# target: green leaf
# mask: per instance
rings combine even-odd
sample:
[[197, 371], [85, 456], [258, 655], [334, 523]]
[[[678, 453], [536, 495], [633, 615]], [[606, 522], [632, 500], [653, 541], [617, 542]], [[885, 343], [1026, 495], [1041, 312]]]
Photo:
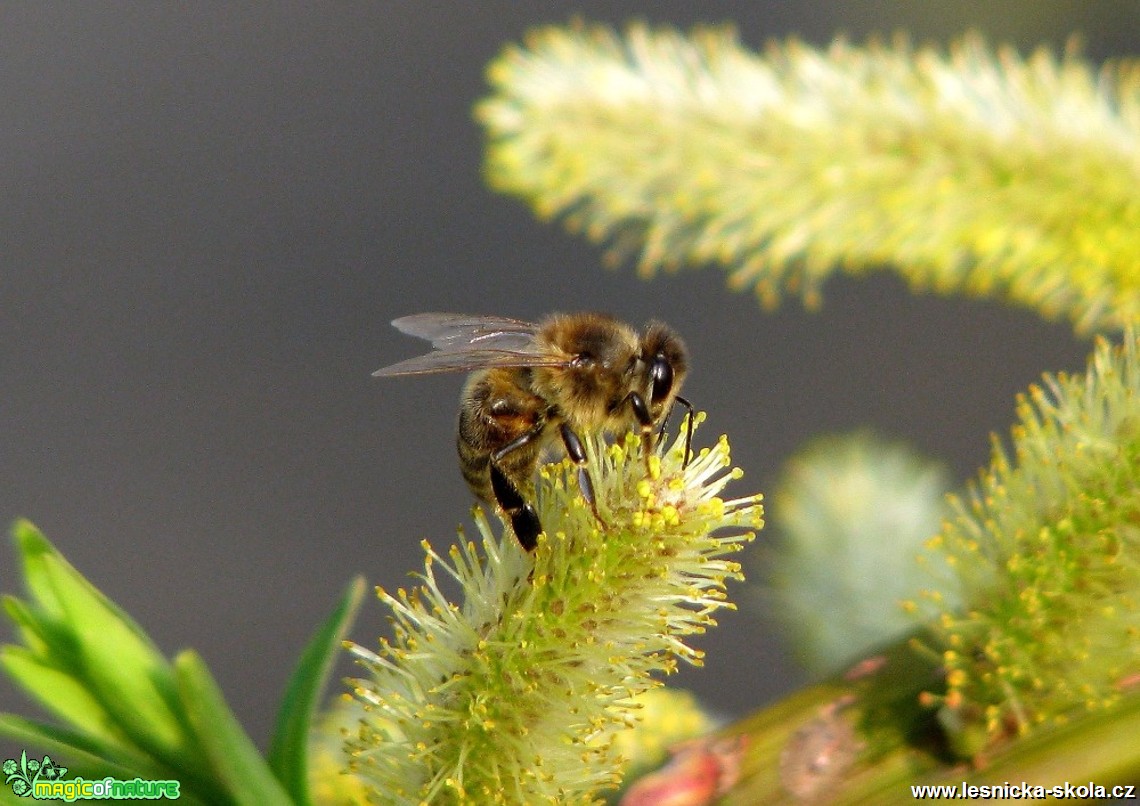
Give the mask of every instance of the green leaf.
[[13, 596], [5, 595], [0, 598], [5, 612], [17, 630], [17, 638], [25, 644], [28, 649], [39, 655], [43, 655], [49, 651], [52, 642], [41, 635], [41, 628], [46, 626], [37, 614], [38, 609], [30, 607], [27, 603]]
[[164, 778], [169, 772], [147, 757], [124, 748], [116, 748], [113, 755], [107, 753], [108, 749], [84, 734], [59, 727], [29, 720], [10, 714], [0, 714], [0, 734], [13, 741], [49, 754], [68, 768], [71, 777], [80, 776], [90, 780], [110, 776], [123, 779], [137, 777]]
[[0, 806], [26, 806], [27, 800], [14, 794], [9, 787], [0, 786]]
[[75, 666], [65, 670], [82, 683], [139, 747], [144, 747], [179, 767], [199, 767], [199, 756], [192, 744], [188, 744], [169, 663], [140, 627], [69, 564], [33, 524], [20, 520], [13, 529], [22, 563], [26, 588], [32, 603], [19, 615], [22, 626], [35, 632], [47, 645], [51, 660]]
[[8, 645], [0, 648], [0, 666], [16, 684], [48, 710], [78, 729], [114, 747], [123, 748], [128, 742], [110, 714], [79, 680], [70, 674], [40, 659], [24, 647]]
[[[9, 714], [0, 714], [0, 734], [27, 747], [34, 747], [51, 755], [55, 761], [67, 767], [69, 778], [81, 777], [91, 781], [111, 776], [125, 781], [138, 777], [151, 780], [167, 780], [177, 775], [161, 764], [142, 755], [120, 748], [111, 757], [105, 754], [106, 749], [83, 734], [59, 727], [31, 721]], [[205, 806], [218, 801], [218, 793], [207, 789], [204, 793], [197, 793], [185, 785], [186, 781], [179, 779], [181, 783], [179, 803], [189, 806]], [[12, 801], [21, 804], [27, 801]], [[0, 804], [7, 802], [0, 798]]]
[[180, 696], [199, 741], [207, 754], [215, 776], [226, 788], [235, 803], [256, 806], [288, 805], [293, 803], [227, 705], [220, 690], [199, 655], [189, 650], [181, 653], [175, 658], [174, 669]]
[[309, 735], [313, 717], [333, 666], [362, 601], [365, 591], [365, 580], [358, 576], [349, 585], [335, 610], [312, 638], [301, 657], [291, 677], [282, 702], [268, 756], [269, 763], [298, 804], [309, 804], [308, 765]]

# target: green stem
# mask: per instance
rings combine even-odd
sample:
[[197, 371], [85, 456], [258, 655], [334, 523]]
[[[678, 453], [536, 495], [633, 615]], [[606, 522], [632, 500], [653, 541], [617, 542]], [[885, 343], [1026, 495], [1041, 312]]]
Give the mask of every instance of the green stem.
[[[815, 802], [892, 804], [913, 802], [911, 785], [1028, 785], [1045, 787], [1095, 784], [1108, 787], [1140, 781], [1140, 691], [1130, 693], [1112, 708], [1086, 715], [1063, 726], [1042, 728], [1026, 738], [1012, 739], [968, 763], [948, 755], [933, 712], [920, 706], [915, 691], [929, 686], [929, 676], [937, 671], [914, 649], [911, 639], [886, 650], [882, 656], [887, 662], [882, 671], [865, 680], [847, 681], [842, 678], [807, 687], [723, 730], [725, 735], [748, 735], [746, 756], [742, 761], [741, 780], [721, 802], [726, 806], [757, 806], [795, 802], [788, 790], [791, 764], [786, 754], [798, 731], [811, 730], [831, 709], [855, 728], [857, 758], [845, 769], [826, 768], [827, 754], [815, 758], [824, 760], [814, 795]], [[884, 698], [894, 689], [896, 696]]]

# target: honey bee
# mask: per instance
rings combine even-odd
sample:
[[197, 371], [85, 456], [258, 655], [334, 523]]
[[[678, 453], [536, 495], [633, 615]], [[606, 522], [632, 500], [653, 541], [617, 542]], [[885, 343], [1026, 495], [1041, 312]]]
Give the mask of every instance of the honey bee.
[[[614, 433], [635, 427], [640, 431], [646, 461], [675, 401], [692, 411], [692, 405], [678, 394], [687, 370], [687, 350], [678, 336], [663, 323], [650, 322], [642, 333], [605, 313], [553, 314], [536, 323], [498, 317], [428, 312], [399, 318], [391, 323], [402, 332], [431, 341], [434, 351], [378, 370], [372, 375], [380, 377], [460, 371], [470, 372], [461, 396], [456, 438], [461, 472], [474, 496], [504, 511], [520, 544], [528, 552], [535, 548], [542, 527], [534, 507], [525, 498], [533, 489], [533, 474], [544, 452], [558, 441], [577, 468], [580, 493], [601, 522], [580, 433]], [[684, 450], [688, 460], [690, 429]]]

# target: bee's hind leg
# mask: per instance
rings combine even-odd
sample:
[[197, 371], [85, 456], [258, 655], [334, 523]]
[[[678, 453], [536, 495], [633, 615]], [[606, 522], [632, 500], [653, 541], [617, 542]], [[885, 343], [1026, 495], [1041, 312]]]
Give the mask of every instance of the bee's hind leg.
[[583, 498], [589, 506], [594, 516], [603, 527], [606, 525], [599, 513], [593, 483], [588, 471], [588, 459], [584, 447], [580, 438], [565, 422], [560, 425], [560, 434], [568, 457], [578, 468], [577, 477], [580, 491]]
[[517, 488], [498, 467], [495, 463], [491, 462], [489, 467], [491, 484], [496, 501], [508, 517], [516, 537], [526, 552], [532, 552], [537, 546], [538, 535], [542, 532], [541, 522], [532, 505], [525, 500]]

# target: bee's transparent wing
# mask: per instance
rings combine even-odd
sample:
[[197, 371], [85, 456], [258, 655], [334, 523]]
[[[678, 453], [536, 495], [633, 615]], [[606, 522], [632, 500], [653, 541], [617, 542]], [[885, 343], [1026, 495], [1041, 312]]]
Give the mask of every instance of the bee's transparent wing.
[[563, 366], [568, 361], [548, 354], [515, 352], [503, 350], [475, 350], [462, 350], [437, 351], [403, 361], [383, 368], [372, 373], [373, 377], [382, 377], [452, 372], [457, 371], [470, 372], [481, 369], [500, 367]]
[[475, 370], [496, 367], [563, 366], [569, 359], [544, 351], [535, 341], [537, 324], [501, 317], [440, 313], [424, 313], [395, 319], [392, 324], [402, 332], [431, 341], [436, 351], [403, 361], [373, 372], [376, 377], [438, 373], [458, 371], [470, 372]]
[[403, 333], [431, 341], [434, 348], [439, 350], [490, 349], [516, 350], [525, 352], [534, 347], [533, 341], [539, 327], [533, 323], [502, 317], [444, 313], [422, 313], [394, 319], [392, 324]]

